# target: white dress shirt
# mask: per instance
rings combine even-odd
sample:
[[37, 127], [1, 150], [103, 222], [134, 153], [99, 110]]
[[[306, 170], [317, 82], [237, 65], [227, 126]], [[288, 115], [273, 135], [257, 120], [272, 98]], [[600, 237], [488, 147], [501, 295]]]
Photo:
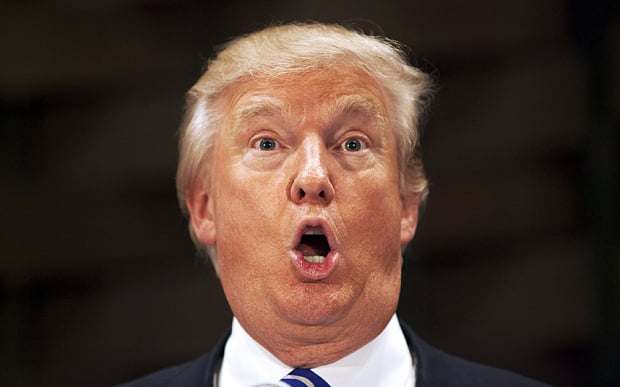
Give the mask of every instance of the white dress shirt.
[[[361, 348], [334, 363], [311, 369], [328, 382], [331, 387], [347, 387], [351, 386], [366, 387], [386, 386], [395, 387], [415, 387], [415, 371], [412, 357], [396, 315], [394, 315], [384, 330], [373, 340]], [[231, 335], [226, 344], [221, 369], [219, 375], [219, 387], [249, 387], [267, 383], [276, 383], [284, 376], [290, 372], [293, 368], [284, 364], [258, 343], [243, 329], [237, 320], [233, 319]]]

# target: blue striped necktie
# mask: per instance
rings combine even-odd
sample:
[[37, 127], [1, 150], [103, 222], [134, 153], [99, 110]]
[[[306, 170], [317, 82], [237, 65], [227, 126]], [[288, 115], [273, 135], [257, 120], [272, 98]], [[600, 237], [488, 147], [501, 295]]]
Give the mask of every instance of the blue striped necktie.
[[280, 380], [291, 387], [331, 387], [328, 383], [318, 375], [309, 369], [301, 368], [296, 368], [287, 375]]

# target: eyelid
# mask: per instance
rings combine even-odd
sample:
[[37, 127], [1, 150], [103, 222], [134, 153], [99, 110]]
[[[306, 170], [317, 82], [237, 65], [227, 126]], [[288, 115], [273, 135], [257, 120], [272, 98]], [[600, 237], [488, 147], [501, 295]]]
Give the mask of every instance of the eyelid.
[[338, 148], [350, 152], [352, 152], [344, 148], [347, 141], [352, 140], [357, 140], [361, 143], [361, 148], [355, 152], [357, 152], [362, 151], [368, 149], [370, 146], [370, 141], [367, 136], [358, 133], [354, 133], [349, 135], [345, 137], [340, 141], [338, 143]]
[[[256, 151], [263, 152], [278, 151], [287, 148], [285, 138], [283, 138], [281, 134], [271, 129], [264, 129], [260, 130], [256, 130], [253, 134], [249, 139], [248, 146], [251, 149]], [[260, 146], [261, 141], [267, 139], [273, 141], [275, 145], [272, 149], [261, 149]]]
[[267, 151], [265, 150], [260, 148], [261, 141], [265, 140], [269, 140], [273, 141], [274, 145], [275, 145], [273, 149], [269, 150], [274, 150], [279, 148], [281, 145], [280, 141], [273, 136], [265, 135], [260, 135], [262, 136], [257, 136], [251, 139], [250, 143], [250, 147], [253, 149], [261, 151]]

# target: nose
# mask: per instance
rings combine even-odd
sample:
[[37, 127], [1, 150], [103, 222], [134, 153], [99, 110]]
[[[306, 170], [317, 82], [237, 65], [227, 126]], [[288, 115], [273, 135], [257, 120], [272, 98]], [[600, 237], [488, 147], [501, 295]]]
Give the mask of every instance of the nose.
[[295, 173], [290, 190], [290, 196], [292, 201], [297, 204], [314, 204], [327, 205], [334, 199], [334, 189], [329, 174], [326, 157], [327, 149], [320, 139], [309, 138], [303, 141], [298, 151], [298, 156], [295, 161]]

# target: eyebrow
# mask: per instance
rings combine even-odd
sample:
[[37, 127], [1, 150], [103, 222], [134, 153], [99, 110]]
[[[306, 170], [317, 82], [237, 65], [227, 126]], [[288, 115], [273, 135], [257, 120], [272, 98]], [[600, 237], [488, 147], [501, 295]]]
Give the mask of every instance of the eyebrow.
[[289, 110], [285, 104], [281, 101], [270, 97], [257, 97], [254, 101], [235, 110], [232, 115], [233, 122], [232, 127], [234, 132], [238, 132], [242, 123], [257, 117], [266, 116], [270, 116], [283, 113]]
[[[374, 120], [383, 128], [386, 120], [381, 106], [374, 101], [362, 95], [356, 94], [351, 95], [345, 95], [336, 99], [334, 103], [329, 105], [326, 112], [328, 117], [345, 117], [348, 115], [362, 115]], [[277, 115], [283, 115], [291, 109], [281, 100], [265, 96], [261, 96], [253, 99], [253, 101], [236, 109], [232, 115], [232, 128], [233, 132], [239, 132], [243, 123], [258, 117], [265, 117]]]
[[353, 95], [346, 95], [337, 99], [330, 109], [330, 113], [337, 115], [360, 114], [377, 121], [381, 127], [385, 125], [386, 118], [380, 105], [365, 96], [355, 94]]

